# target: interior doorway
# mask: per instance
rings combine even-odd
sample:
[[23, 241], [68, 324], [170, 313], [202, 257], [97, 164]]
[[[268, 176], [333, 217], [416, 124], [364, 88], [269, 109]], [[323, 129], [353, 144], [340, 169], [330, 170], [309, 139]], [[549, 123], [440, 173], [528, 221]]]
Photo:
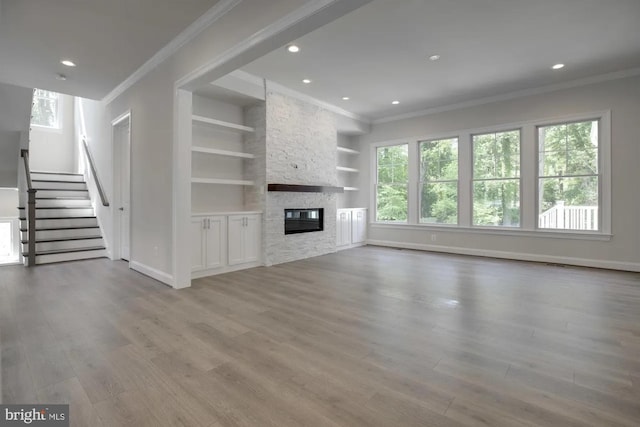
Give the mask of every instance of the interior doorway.
[[131, 200], [130, 196], [131, 180], [131, 113], [127, 112], [112, 122], [112, 129], [114, 153], [114, 191], [115, 195], [114, 226], [114, 240], [113, 259], [122, 259], [130, 262], [131, 248]]

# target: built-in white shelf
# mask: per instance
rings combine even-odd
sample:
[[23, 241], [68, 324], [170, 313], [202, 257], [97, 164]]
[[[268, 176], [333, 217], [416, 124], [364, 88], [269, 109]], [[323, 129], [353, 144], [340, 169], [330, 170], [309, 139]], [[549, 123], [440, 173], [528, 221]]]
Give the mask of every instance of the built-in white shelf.
[[245, 132], [250, 132], [248, 133], [256, 132], [254, 128], [234, 123], [224, 121], [197, 115], [193, 115], [192, 120], [196, 122], [203, 123], [228, 129]]
[[359, 188], [355, 187], [343, 187], [344, 191], [359, 191]]
[[345, 167], [341, 166], [337, 166], [336, 169], [339, 171], [356, 173], [360, 171], [359, 170], [355, 168]]
[[359, 151], [355, 150], [345, 147], [338, 146], [337, 149], [337, 151], [355, 155], [360, 153]]
[[211, 154], [232, 157], [237, 157], [241, 158], [254, 159], [255, 155], [248, 153], [233, 151], [212, 148], [193, 146], [191, 150], [194, 152]]
[[233, 185], [251, 186], [255, 185], [254, 181], [248, 180], [225, 179], [215, 178], [191, 178], [191, 183], [210, 184]]

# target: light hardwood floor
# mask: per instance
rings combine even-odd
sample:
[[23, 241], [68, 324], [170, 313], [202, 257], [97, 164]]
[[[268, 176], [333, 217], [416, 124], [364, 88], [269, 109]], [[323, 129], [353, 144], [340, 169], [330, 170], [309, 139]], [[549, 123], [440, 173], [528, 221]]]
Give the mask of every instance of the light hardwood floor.
[[72, 426], [479, 426], [596, 426], [640, 426], [640, 274], [504, 261], [412, 251], [367, 247], [269, 268], [254, 269], [198, 280], [192, 288], [176, 291], [127, 269], [125, 263], [100, 260], [34, 267], [0, 267], [0, 334], [2, 397], [3, 403], [70, 403]]

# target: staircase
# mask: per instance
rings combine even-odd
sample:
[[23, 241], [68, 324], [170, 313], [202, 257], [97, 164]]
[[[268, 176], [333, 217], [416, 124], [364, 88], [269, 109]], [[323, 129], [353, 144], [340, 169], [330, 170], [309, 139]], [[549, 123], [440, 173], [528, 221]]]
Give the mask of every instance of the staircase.
[[[36, 251], [35, 264], [42, 264], [75, 260], [106, 257], [107, 253], [95, 213], [90, 201], [89, 194], [83, 175], [75, 174], [40, 172], [31, 172], [32, 187], [37, 190], [36, 195]], [[25, 207], [19, 207], [22, 250], [26, 266], [28, 262], [28, 234], [27, 213]]]

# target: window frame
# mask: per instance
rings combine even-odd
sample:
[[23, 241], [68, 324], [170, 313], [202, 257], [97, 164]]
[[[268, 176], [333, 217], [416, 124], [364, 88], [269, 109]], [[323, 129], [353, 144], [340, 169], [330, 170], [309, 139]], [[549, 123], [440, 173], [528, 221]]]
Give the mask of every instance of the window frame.
[[[606, 140], [607, 162], [603, 162], [605, 148], [603, 143], [605, 120], [606, 119], [607, 132], [609, 131], [610, 112], [592, 116], [586, 116], [563, 121], [552, 121], [545, 123], [539, 123], [534, 126], [535, 152], [535, 194], [534, 203], [535, 221], [534, 226], [536, 231], [547, 233], [557, 233], [559, 232], [568, 233], [593, 234], [610, 234], [610, 212], [611, 208], [610, 191], [610, 184], [608, 191], [608, 204], [605, 209], [604, 198], [603, 183], [605, 179], [604, 170], [610, 171], [610, 135]], [[598, 138], [597, 161], [598, 173], [594, 175], [593, 174], [571, 175], [567, 177], [576, 177], [597, 176], [598, 180], [598, 230], [583, 230], [543, 228], [539, 226], [540, 206], [540, 179], [553, 177], [541, 176], [540, 171], [540, 129], [546, 127], [557, 126], [588, 122], [598, 122]], [[610, 174], [606, 179], [610, 183]], [[607, 230], [605, 233], [605, 225]]]
[[[370, 227], [380, 229], [425, 230], [495, 235], [565, 239], [609, 241], [612, 237], [611, 220], [612, 209], [611, 196], [611, 109], [507, 123], [499, 123], [495, 125], [418, 135], [404, 138], [379, 141], [370, 144], [370, 171], [377, 174], [376, 152], [377, 147], [390, 146], [409, 143], [409, 170], [408, 221], [403, 223], [376, 221], [376, 186], [377, 176], [370, 175]], [[591, 120], [599, 121], [599, 214], [600, 231], [560, 229], [538, 229], [538, 141], [537, 128], [542, 127]], [[473, 205], [472, 195], [473, 165], [472, 135], [495, 133], [520, 129], [520, 227], [512, 227], [472, 225]], [[426, 141], [452, 138], [451, 134], [458, 137], [458, 224], [419, 223], [420, 181], [419, 172], [420, 164], [419, 141]]]
[[[473, 228], [503, 229], [512, 230], [523, 229], [523, 174], [522, 169], [523, 161], [523, 126], [508, 128], [502, 127], [494, 131], [470, 132], [468, 142], [470, 146], [471, 156], [471, 162], [469, 171], [471, 183], [471, 198], [469, 204], [471, 221], [469, 225]], [[488, 225], [474, 224], [474, 197], [473, 193], [474, 187], [474, 183], [480, 181], [496, 181], [517, 180], [518, 180], [519, 223], [518, 226]], [[519, 135], [519, 173], [517, 177], [501, 178], [488, 178], [476, 179], [474, 175], [475, 158], [474, 141], [474, 137], [478, 136], [504, 133], [517, 131]]]
[[[417, 140], [417, 145], [418, 155], [417, 159], [418, 165], [418, 176], [417, 189], [418, 193], [417, 204], [418, 211], [417, 216], [417, 223], [423, 225], [449, 227], [458, 227], [460, 223], [461, 204], [460, 199], [460, 185], [461, 179], [460, 172], [460, 144], [461, 146], [459, 134], [454, 136], [442, 136], [437, 138], [425, 139], [421, 139]], [[422, 180], [421, 147], [423, 143], [436, 142], [446, 140], [455, 140], [457, 148], [457, 176], [456, 180], [438, 180], [434, 181]], [[456, 196], [456, 203], [457, 207], [455, 223], [437, 223], [423, 222], [421, 221], [422, 195], [422, 189], [425, 184], [430, 183], [452, 183], [455, 182], [457, 191]]]
[[[49, 126], [30, 122], [30, 126], [39, 130], [54, 132], [58, 133], [62, 132], [63, 122], [63, 98], [62, 94], [56, 92], [35, 88], [33, 94], [33, 103], [35, 106], [36, 94], [36, 90], [41, 90], [52, 93], [56, 94], [56, 126]], [[33, 105], [32, 107], [31, 117], [33, 118]], [[43, 97], [38, 96], [39, 99]]]

